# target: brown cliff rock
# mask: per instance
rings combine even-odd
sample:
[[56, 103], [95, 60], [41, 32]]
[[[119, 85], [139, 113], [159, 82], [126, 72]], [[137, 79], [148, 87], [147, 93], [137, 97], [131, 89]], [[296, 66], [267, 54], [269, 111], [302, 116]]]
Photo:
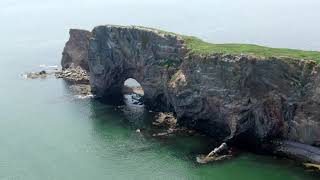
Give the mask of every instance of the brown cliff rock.
[[91, 32], [84, 30], [74, 29], [70, 29], [69, 34], [70, 34], [70, 38], [69, 39], [65, 45], [62, 55], [61, 65], [63, 70], [69, 68], [73, 68], [80, 67], [83, 69], [87, 71], [89, 70], [88, 63], [88, 51], [89, 39], [91, 35]]

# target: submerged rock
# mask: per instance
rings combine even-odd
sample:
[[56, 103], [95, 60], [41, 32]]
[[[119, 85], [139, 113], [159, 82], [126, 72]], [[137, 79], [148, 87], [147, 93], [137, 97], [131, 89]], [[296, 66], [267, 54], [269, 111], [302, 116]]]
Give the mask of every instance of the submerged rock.
[[90, 85], [86, 84], [73, 84], [75, 85], [71, 85], [70, 88], [73, 93], [77, 95], [79, 95], [83, 97], [86, 96], [90, 96], [92, 95], [91, 90], [91, 89]]
[[222, 143], [221, 145], [213, 150], [207, 155], [201, 155], [196, 158], [197, 162], [203, 164], [216, 161], [220, 161], [230, 159], [233, 157], [232, 152], [229, 148], [226, 143]]
[[[180, 136], [191, 136], [195, 135], [195, 133], [195, 131], [189, 129], [184, 127], [174, 127], [170, 128], [163, 130], [159, 131], [161, 132], [153, 133], [152, 136], [155, 137], [162, 137], [177, 136], [177, 135]], [[198, 134], [196, 134], [196, 135], [200, 135]]]
[[31, 79], [44, 78], [46, 78], [49, 74], [45, 71], [43, 70], [39, 72], [31, 72], [26, 74], [26, 77]]
[[211, 156], [209, 157], [204, 155], [200, 155], [196, 157], [196, 161], [201, 164], [205, 164], [207, 163], [220, 161], [232, 159], [231, 158], [234, 156], [230, 155], [223, 155]]

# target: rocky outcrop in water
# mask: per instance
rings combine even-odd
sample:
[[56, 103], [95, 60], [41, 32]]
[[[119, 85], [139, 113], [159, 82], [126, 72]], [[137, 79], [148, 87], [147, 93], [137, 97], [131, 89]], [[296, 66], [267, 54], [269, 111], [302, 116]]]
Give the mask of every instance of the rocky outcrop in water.
[[[274, 139], [283, 139], [318, 146], [320, 145], [320, 67], [315, 62], [290, 59], [282, 57], [266, 58], [244, 55], [219, 54], [203, 55], [190, 53], [183, 38], [178, 35], [148, 28], [131, 26], [127, 27], [106, 25], [97, 27], [90, 33], [77, 34], [84, 37], [71, 37], [65, 51], [64, 57], [70, 56], [71, 61], [77, 62], [77, 56], [66, 55], [66, 52], [76, 52], [82, 55], [88, 53], [88, 59], [83, 58], [82, 62], [88, 62], [91, 88], [96, 97], [107, 99], [122, 99], [122, 89], [125, 79], [134, 78], [140, 83], [144, 91], [144, 102], [148, 108], [155, 110], [161, 110], [174, 112], [178, 119], [178, 123], [204, 132], [222, 141], [234, 142], [245, 145], [259, 145]], [[91, 34], [89, 45], [85, 46], [89, 34]], [[80, 47], [78, 48], [77, 39], [81, 39]]]
[[83, 30], [72, 29], [69, 31], [70, 37], [63, 50], [61, 63], [62, 69], [55, 68], [53, 69], [47, 67], [46, 70], [42, 70], [38, 72], [31, 72], [24, 74], [24, 78], [25, 77], [29, 79], [36, 79], [40, 78], [42, 79], [50, 77], [54, 77], [63, 79], [67, 81], [70, 86], [70, 89], [73, 93], [82, 98], [85, 97], [92, 97], [91, 91], [91, 87], [89, 84], [89, 78], [88, 69], [89, 71], [88, 62], [88, 57], [89, 39], [91, 36], [91, 32]]
[[282, 138], [319, 146], [320, 138], [320, 97], [319, 82], [320, 78], [318, 65], [310, 61], [300, 61], [284, 58], [263, 58], [251, 56], [222, 54], [202, 55], [194, 55], [189, 53], [181, 36], [141, 27], [98, 26], [93, 30], [89, 48], [89, 57], [90, 81], [94, 92], [97, 96], [105, 98], [120, 98], [119, 94], [124, 81], [128, 78], [135, 78], [142, 86], [145, 93], [144, 99], [149, 108], [167, 110], [175, 112], [180, 122], [190, 127], [196, 128], [221, 140], [229, 140], [251, 144], [257, 144], [275, 138]]
[[26, 73], [26, 77], [30, 79], [45, 78], [48, 76], [48, 72], [47, 72], [43, 70], [39, 72], [32, 72]]
[[72, 68], [68, 68], [61, 71], [59, 71], [55, 72], [55, 76], [58, 78], [62, 78], [69, 82], [77, 84], [89, 84], [89, 76], [87, 72], [85, 70], [78, 66], [79, 67]]

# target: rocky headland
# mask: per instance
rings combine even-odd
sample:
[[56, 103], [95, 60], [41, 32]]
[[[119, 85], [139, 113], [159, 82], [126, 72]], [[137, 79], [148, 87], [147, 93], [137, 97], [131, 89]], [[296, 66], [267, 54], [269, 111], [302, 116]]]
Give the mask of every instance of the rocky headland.
[[[202, 132], [220, 141], [251, 148], [262, 148], [276, 154], [284, 154], [292, 158], [315, 163], [320, 163], [319, 153], [320, 137], [320, 65], [316, 62], [320, 60], [320, 52], [270, 48], [253, 45], [230, 44], [220, 45], [210, 44], [193, 37], [180, 35], [155, 29], [135, 26], [122, 26], [107, 25], [95, 27], [92, 32], [81, 30], [70, 30], [70, 38], [63, 52], [62, 65], [63, 69], [75, 68], [79, 67], [89, 74], [88, 76], [93, 94], [99, 99], [122, 99], [122, 89], [125, 79], [134, 78], [141, 84], [144, 92], [144, 102], [146, 107], [154, 111], [172, 112], [177, 119], [177, 123]], [[312, 160], [308, 157], [310, 152], [312, 152]]]
[[70, 38], [66, 43], [62, 55], [61, 65], [62, 69], [58, 69], [58, 68], [42, 70], [38, 72], [30, 72], [25, 74], [26, 78], [31, 79], [36, 79], [40, 78], [43, 79], [52, 76], [59, 79], [63, 79], [70, 84], [70, 90], [75, 94], [81, 96], [92, 96], [89, 80], [88, 53], [89, 39], [91, 35], [89, 31], [74, 29], [69, 30]]

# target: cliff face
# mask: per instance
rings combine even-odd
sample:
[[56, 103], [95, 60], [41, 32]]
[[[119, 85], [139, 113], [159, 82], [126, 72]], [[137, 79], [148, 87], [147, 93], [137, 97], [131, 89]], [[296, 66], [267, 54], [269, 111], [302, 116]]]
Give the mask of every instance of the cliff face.
[[279, 137], [309, 144], [319, 145], [320, 140], [319, 95], [319, 68], [315, 63], [283, 59], [271, 58], [267, 59], [245, 56], [219, 55], [213, 55], [208, 57], [194, 56], [186, 57], [176, 74], [169, 81], [169, 98], [178, 116], [189, 124], [214, 136], [218, 136], [222, 138], [231, 138], [246, 143], [254, 143]]
[[281, 138], [313, 145], [320, 145], [320, 81], [319, 66], [313, 62], [300, 61], [284, 58], [261, 58], [252, 56], [219, 54], [205, 55], [190, 54], [185, 41], [180, 36], [151, 29], [139, 27], [99, 26], [93, 30], [88, 49], [88, 62], [90, 74], [90, 80], [93, 91], [98, 97], [107, 98], [121, 98], [121, 89], [125, 80], [129, 78], [135, 78], [142, 86], [145, 93], [144, 99], [147, 106], [153, 109], [175, 111], [180, 123], [199, 129], [221, 140], [229, 139], [249, 143], [256, 143], [275, 138]]
[[[94, 29], [92, 33], [92, 37], [90, 41], [89, 54], [90, 79], [93, 91], [98, 96], [110, 99], [122, 98], [121, 91], [125, 80], [129, 78], [134, 78], [142, 85], [145, 94], [144, 99], [145, 103], [154, 108], [163, 109], [170, 106], [170, 102], [168, 99], [168, 88], [169, 74], [172, 74], [178, 70], [178, 66], [183, 61], [184, 53], [183, 42], [177, 36], [169, 35], [161, 35], [153, 30], [141, 28], [132, 28], [109, 26], [99, 26]], [[167, 69], [168, 65], [173, 66]]]
[[88, 53], [89, 39], [91, 35], [91, 32], [85, 30], [71, 29], [70, 29], [69, 33], [70, 37], [66, 44], [64, 49], [62, 55], [61, 65], [63, 69], [80, 67], [85, 70], [87, 71], [89, 70], [88, 61]]

